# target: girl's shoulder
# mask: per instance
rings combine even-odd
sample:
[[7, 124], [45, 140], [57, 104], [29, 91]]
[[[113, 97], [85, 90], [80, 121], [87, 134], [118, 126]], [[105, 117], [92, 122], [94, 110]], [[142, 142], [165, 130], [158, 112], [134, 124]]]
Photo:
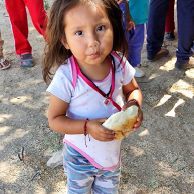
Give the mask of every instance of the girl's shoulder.
[[53, 95], [64, 101], [68, 103], [70, 102], [73, 90], [72, 81], [71, 70], [70, 65], [68, 59], [67, 62], [64, 63], [59, 66], [55, 72], [54, 76], [52, 80], [47, 89], [47, 93], [48, 92]]
[[69, 59], [67, 59], [64, 63], [59, 66], [56, 71], [54, 77], [57, 77], [55, 76], [63, 78], [64, 77], [68, 79], [69, 79], [73, 78], [71, 76], [71, 65]]
[[116, 73], [117, 74], [127, 80], [131, 80], [134, 76], [135, 74], [135, 70], [130, 64], [126, 58], [122, 53], [116, 52], [112, 52], [111, 54], [113, 57], [115, 65], [115, 69]]
[[116, 71], [121, 71], [125, 69], [126, 65], [128, 65], [128, 62], [125, 56], [123, 56], [123, 54], [119, 52], [113, 51], [111, 54], [113, 58], [115, 66]]
[[53, 78], [51, 82], [51, 86], [53, 84], [65, 83], [66, 87], [68, 84], [68, 87], [72, 88], [72, 84], [73, 86], [72, 81], [73, 80], [72, 71], [71, 64], [69, 59], [67, 59], [64, 63], [59, 66], [55, 72]]

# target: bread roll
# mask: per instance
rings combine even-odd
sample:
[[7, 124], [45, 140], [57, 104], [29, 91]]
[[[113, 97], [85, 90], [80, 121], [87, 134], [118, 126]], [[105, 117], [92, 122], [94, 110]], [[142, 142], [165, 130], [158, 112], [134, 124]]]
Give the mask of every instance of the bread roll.
[[128, 135], [129, 133], [133, 131], [133, 127], [137, 120], [138, 114], [138, 107], [134, 105], [126, 109], [126, 110], [118, 112], [110, 116], [103, 124], [103, 126], [109, 129], [111, 129], [115, 131], [115, 138], [118, 139], [122, 139]]

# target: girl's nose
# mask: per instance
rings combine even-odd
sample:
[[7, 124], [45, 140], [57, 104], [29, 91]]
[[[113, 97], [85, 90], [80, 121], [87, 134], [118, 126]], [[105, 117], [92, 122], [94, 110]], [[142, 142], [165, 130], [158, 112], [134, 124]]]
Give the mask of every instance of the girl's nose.
[[89, 43], [89, 47], [96, 48], [98, 48], [100, 44], [99, 42], [100, 41], [94, 40]]
[[95, 40], [92, 41], [91, 40], [88, 46], [88, 48], [86, 52], [88, 55], [94, 54], [99, 52], [100, 50], [100, 45], [99, 41]]
[[93, 48], [99, 47], [99, 43], [100, 44], [95, 34], [90, 34], [90, 36], [88, 38], [88, 47], [95, 47]]

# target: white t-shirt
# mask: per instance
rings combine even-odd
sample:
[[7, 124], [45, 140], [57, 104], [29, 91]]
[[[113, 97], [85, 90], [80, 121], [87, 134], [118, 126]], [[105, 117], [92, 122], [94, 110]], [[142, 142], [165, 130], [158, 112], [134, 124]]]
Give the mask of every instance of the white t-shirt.
[[[48, 92], [69, 104], [68, 110], [66, 114], [69, 117], [73, 119], [89, 119], [107, 118], [113, 114], [118, 111], [110, 102], [107, 104], [104, 103], [105, 99], [104, 97], [93, 89], [78, 75], [77, 78], [75, 88], [73, 85], [73, 79], [71, 63], [69, 59], [68, 59], [67, 63], [60, 66], [57, 70], [51, 83], [47, 89], [47, 93]], [[95, 140], [90, 134], [90, 141], [86, 135], [86, 146], [85, 143], [85, 138], [84, 134], [72, 135], [66, 134], [64, 137], [64, 142], [71, 146], [86, 158], [93, 165], [97, 168], [107, 170], [112, 170], [118, 167], [120, 163], [120, 151], [121, 141], [117, 140], [106, 142]], [[114, 59], [115, 63], [115, 89], [112, 97], [116, 103], [122, 107], [124, 104], [123, 92], [122, 91], [122, 86], [128, 84], [133, 78], [135, 73], [135, 69], [127, 62], [125, 58], [123, 60], [123, 66], [120, 62], [120, 58], [118, 54], [114, 53], [112, 55]], [[99, 87], [103, 92], [108, 93], [110, 89], [112, 76], [111, 70], [107, 77], [101, 81], [94, 81], [95, 85]], [[81, 125], [80, 128], [84, 128]]]

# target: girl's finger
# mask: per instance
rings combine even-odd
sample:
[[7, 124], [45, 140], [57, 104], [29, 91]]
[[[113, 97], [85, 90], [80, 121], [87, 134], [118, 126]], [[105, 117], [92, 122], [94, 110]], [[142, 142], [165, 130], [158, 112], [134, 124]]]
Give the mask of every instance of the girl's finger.
[[106, 140], [113, 140], [115, 138], [115, 134], [106, 134], [102, 133], [100, 136], [101, 139]]
[[106, 129], [102, 131], [104, 132], [103, 133], [108, 135], [109, 134], [113, 134], [114, 136], [115, 132], [112, 130]]
[[104, 140], [102, 141], [113, 141], [115, 137], [106, 137], [102, 139]]

